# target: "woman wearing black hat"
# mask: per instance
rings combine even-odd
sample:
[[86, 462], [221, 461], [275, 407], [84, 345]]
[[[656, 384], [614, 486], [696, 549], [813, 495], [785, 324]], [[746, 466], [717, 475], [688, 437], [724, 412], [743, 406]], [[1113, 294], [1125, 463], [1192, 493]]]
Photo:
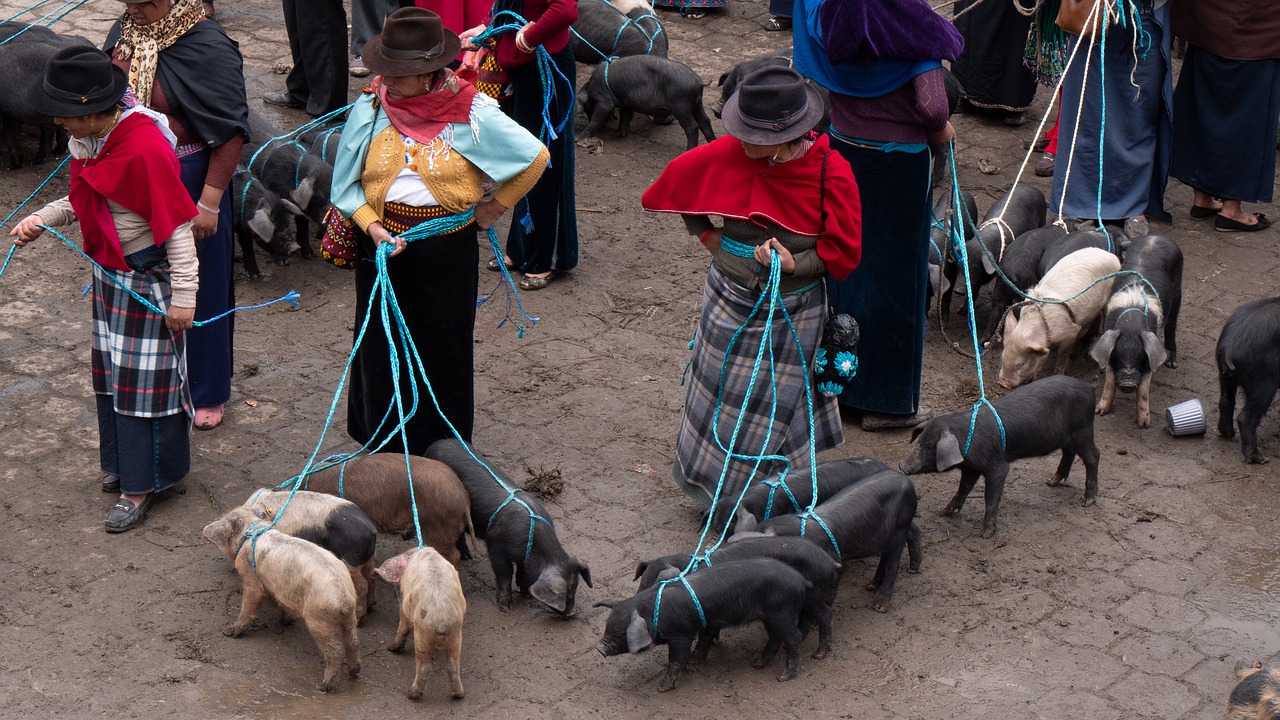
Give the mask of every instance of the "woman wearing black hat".
[[[460, 52], [459, 36], [444, 28], [438, 15], [422, 8], [402, 8], [388, 16], [382, 33], [370, 39], [362, 49], [365, 66], [378, 75], [352, 108], [336, 155], [331, 198], [342, 218], [330, 222], [329, 233], [356, 232], [357, 329], [362, 324], [377, 275], [374, 258], [381, 242], [395, 246], [386, 267], [408, 330], [421, 354], [440, 412], [422, 392], [419, 408], [407, 423], [408, 451], [421, 455], [433, 441], [454, 436], [441, 415], [469, 441], [473, 422], [473, 331], [478, 283], [477, 228], [487, 229], [531, 188], [547, 165], [548, 152], [537, 139], [503, 114], [495, 102], [446, 68]], [[400, 449], [400, 435], [391, 431], [399, 419], [393, 404], [395, 386], [386, 333], [374, 322], [355, 351], [349, 400], [348, 432], [357, 442], [377, 444], [392, 435], [386, 450]], [[474, 207], [474, 222], [446, 234], [406, 242], [400, 235], [424, 221], [460, 214]], [[412, 395], [410, 371], [402, 367], [401, 390], [407, 408]]]
[[[858, 188], [848, 162], [832, 151], [825, 136], [812, 140], [808, 136], [823, 114], [823, 102], [818, 93], [790, 68], [770, 67], [749, 75], [723, 108], [722, 120], [728, 135], [676, 157], [642, 198], [645, 210], [680, 214], [712, 255], [695, 339], [686, 400], [677, 439], [674, 473], [681, 488], [708, 506], [722, 477], [721, 497], [732, 501], [746, 484], [782, 470], [784, 463], [768, 460], [758, 464], [736, 457], [726, 462], [726, 446], [738, 455], [787, 457], [792, 477], [801, 477], [811, 463], [810, 442], [812, 428], [813, 453], [838, 446], [843, 440], [840, 416], [834, 399], [813, 392], [811, 370], [825, 322], [827, 306], [824, 280], [828, 274], [842, 280], [859, 264], [861, 249], [861, 213]], [[754, 313], [768, 280], [774, 250], [781, 264], [780, 294], [795, 333], [780, 312], [775, 313], [771, 347], [772, 372], [753, 378], [764, 329], [766, 308]], [[813, 402], [811, 419], [805, 388], [808, 379]], [[712, 530], [718, 530], [727, 517], [714, 516]], [[715, 227], [708, 216], [723, 217], [722, 227]]]
[[[182, 169], [182, 183], [200, 211], [193, 225], [200, 263], [200, 289], [197, 301], [197, 319], [211, 318], [234, 307], [232, 216], [228, 188], [248, 132], [248, 113], [241, 57], [238, 48], [215, 21], [206, 19], [200, 3], [194, 0], [123, 0], [126, 10], [109, 32], [105, 43], [116, 65], [128, 73], [129, 83], [141, 104], [165, 115], [177, 139], [177, 153]], [[233, 363], [233, 318], [193, 329], [189, 334], [191, 395], [196, 408], [195, 428], [209, 431], [221, 422], [224, 405], [230, 398]]]
[[[183, 331], [191, 328], [195, 311], [198, 269], [192, 225], [198, 210], [181, 187], [173, 137], [162, 117], [125, 99], [127, 77], [104, 53], [91, 47], [73, 47], [57, 53], [48, 67], [42, 94], [32, 100], [36, 110], [68, 129], [72, 156], [70, 193], [20, 221], [10, 233], [21, 247], [43, 233], [39, 225], [60, 226], [79, 220], [86, 253], [94, 260], [92, 357], [93, 386], [97, 401], [103, 491], [122, 493], [106, 517], [107, 532], [123, 532], [142, 522], [158, 494], [179, 482], [190, 468], [189, 437], [191, 405], [187, 383]], [[166, 313], [159, 315], [130, 294], [135, 293]]]

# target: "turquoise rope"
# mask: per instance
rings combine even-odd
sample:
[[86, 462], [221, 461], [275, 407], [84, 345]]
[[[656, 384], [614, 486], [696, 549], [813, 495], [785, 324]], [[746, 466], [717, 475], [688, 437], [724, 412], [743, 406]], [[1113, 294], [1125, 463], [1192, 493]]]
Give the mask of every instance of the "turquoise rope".
[[[542, 45], [535, 47], [535, 59], [538, 68], [543, 90], [542, 125], [538, 138], [545, 144], [550, 140], [557, 139], [574, 112], [574, 83], [562, 73], [552, 60], [550, 54]], [[499, 34], [518, 31], [528, 23], [519, 13], [508, 10], [502, 10], [495, 14], [489, 27], [470, 41], [477, 45]], [[553, 122], [550, 116], [550, 101], [556, 91], [554, 79], [557, 75], [568, 89], [570, 95], [565, 116], [557, 123]], [[497, 24], [504, 16], [512, 22], [504, 25]]]
[[6, 23], [11, 22], [22, 15], [36, 9], [52, 0], [40, 0], [32, 5], [7, 18], [2, 22]]
[[[30, 29], [51, 18], [46, 27], [60, 20], [72, 11], [85, 4], [88, 0], [68, 0], [62, 5], [37, 19], [9, 37], [0, 42], [1, 46], [20, 36]], [[69, 6], [74, 6], [59, 15], [58, 13]], [[43, 3], [39, 3], [28, 10], [32, 9]], [[25, 10], [17, 15], [20, 15], [26, 12]]]
[[[0, 222], [0, 226], [5, 225], [24, 207], [67, 165], [71, 158], [69, 154], [59, 164], [43, 181]], [[4, 272], [7, 268], [18, 246], [14, 244], [12, 244], [6, 254], [3, 264], [0, 264], [0, 277], [3, 277]]]

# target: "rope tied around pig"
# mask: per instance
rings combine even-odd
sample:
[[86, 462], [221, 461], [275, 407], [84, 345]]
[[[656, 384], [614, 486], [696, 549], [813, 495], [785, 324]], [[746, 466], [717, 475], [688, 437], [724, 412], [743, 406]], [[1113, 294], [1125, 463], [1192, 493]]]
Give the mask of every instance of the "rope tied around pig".
[[[776, 485], [781, 484], [797, 510], [801, 506], [784, 482], [792, 463], [785, 455], [763, 453], [771, 439], [777, 411], [777, 379], [773, 371], [773, 333], [775, 314], [779, 311], [799, 352], [809, 430], [808, 461], [812, 495], [810, 502], [803, 512], [796, 513], [801, 519], [801, 537], [806, 536], [808, 519], [812, 518], [825, 533], [839, 559], [841, 550], [831, 529], [815, 510], [818, 499], [813, 398], [814, 390], [809, 361], [793, 321], [782, 300], [781, 284], [781, 263], [776, 250], [770, 250], [769, 279], [743, 324], [735, 331], [725, 350], [718, 383], [717, 402], [712, 421], [713, 432], [717, 445], [725, 454], [725, 461], [712, 496], [708, 516], [689, 562], [677, 576], [658, 582], [652, 619], [653, 629], [657, 630], [662, 597], [668, 585], [679, 581], [692, 598], [704, 628], [706, 621], [698, 598], [686, 577], [703, 565], [711, 566], [710, 557], [726, 539], [730, 523], [725, 523], [714, 543], [706, 546], [731, 463], [737, 461], [752, 462], [753, 477], [765, 461], [783, 463], [778, 480], [765, 482], [772, 485], [769, 504], [770, 510]], [[725, 377], [733, 350], [743, 332], [757, 319], [766, 303], [762, 334], [744, 397], [744, 410], [752, 396], [767, 352], [769, 360], [770, 413], [768, 427], [761, 442], [761, 453], [735, 452], [746, 415], [740, 411], [726, 447], [719, 434], [720, 414], [724, 403]], [[752, 483], [746, 482], [738, 493], [732, 509], [735, 514]]]
[[[616, 33], [609, 52], [605, 53], [584, 37], [572, 26], [568, 29], [575, 37], [599, 55], [604, 62], [618, 57], [616, 52], [625, 30], [629, 27], [634, 27], [648, 39], [648, 45], [645, 54], [652, 55], [654, 43], [659, 35], [665, 34], [665, 31], [657, 17], [651, 11], [636, 18], [623, 14], [623, 21]], [[652, 32], [647, 29], [639, 21], [646, 18], [652, 18], [656, 27]], [[607, 0], [598, 0], [603, 3]]]

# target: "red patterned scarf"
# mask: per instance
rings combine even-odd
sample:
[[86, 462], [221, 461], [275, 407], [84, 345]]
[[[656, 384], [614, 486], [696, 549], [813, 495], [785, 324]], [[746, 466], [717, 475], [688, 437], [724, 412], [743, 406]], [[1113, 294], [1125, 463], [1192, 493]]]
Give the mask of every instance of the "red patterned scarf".
[[441, 80], [428, 93], [408, 98], [391, 98], [381, 77], [374, 78], [372, 88], [391, 122], [397, 130], [420, 143], [427, 144], [434, 140], [448, 124], [458, 122], [465, 123], [469, 122], [471, 106], [477, 91], [473, 85], [457, 77], [452, 71], [446, 70]]

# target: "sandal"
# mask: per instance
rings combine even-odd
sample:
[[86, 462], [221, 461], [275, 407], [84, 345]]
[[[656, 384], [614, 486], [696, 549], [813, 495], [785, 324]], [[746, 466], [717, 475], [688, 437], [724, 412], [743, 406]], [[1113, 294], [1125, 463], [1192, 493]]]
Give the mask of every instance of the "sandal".
[[[485, 267], [490, 271], [497, 272], [501, 269], [498, 259], [496, 257], [488, 260]], [[507, 270], [514, 270], [515, 266], [504, 261], [503, 264], [505, 264]]]
[[224, 405], [206, 408], [196, 408], [194, 416], [194, 427], [199, 430], [211, 430], [215, 428], [222, 422]]
[[554, 273], [540, 277], [527, 275], [519, 281], [518, 285], [520, 289], [528, 291], [540, 290], [546, 288], [555, 277]]
[[156, 493], [149, 493], [140, 504], [135, 504], [121, 497], [111, 508], [105, 520], [105, 530], [110, 533], [117, 533], [126, 531], [140, 524], [145, 518], [155, 499]]
[[790, 30], [792, 27], [792, 18], [777, 16], [772, 16], [762, 23], [763, 30], [771, 32]]
[[1219, 214], [1216, 218], [1214, 224], [1215, 230], [1219, 232], [1252, 232], [1264, 230], [1270, 226], [1270, 222], [1264, 214], [1254, 212], [1256, 222], [1251, 224], [1242, 222], [1223, 216]]

